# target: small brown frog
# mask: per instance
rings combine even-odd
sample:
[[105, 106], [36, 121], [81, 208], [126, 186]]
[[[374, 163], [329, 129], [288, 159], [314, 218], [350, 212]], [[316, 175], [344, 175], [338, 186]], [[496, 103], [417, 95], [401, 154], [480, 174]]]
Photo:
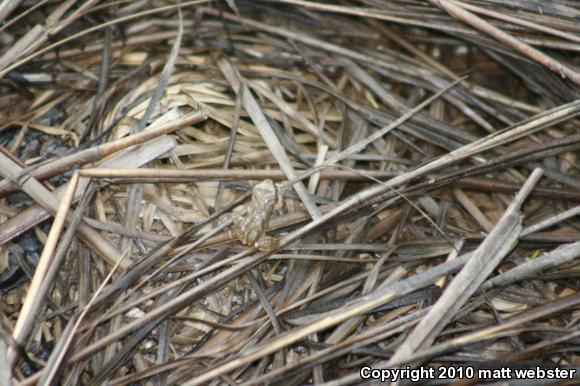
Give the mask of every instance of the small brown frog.
[[262, 250], [271, 250], [277, 247], [277, 239], [269, 236], [265, 236], [265, 232], [268, 226], [271, 215], [276, 204], [281, 204], [281, 198], [277, 188], [272, 180], [267, 179], [254, 186], [252, 192], [252, 196], [250, 201], [244, 205], [235, 208], [232, 215], [234, 234], [244, 245], [250, 246], [254, 246]]

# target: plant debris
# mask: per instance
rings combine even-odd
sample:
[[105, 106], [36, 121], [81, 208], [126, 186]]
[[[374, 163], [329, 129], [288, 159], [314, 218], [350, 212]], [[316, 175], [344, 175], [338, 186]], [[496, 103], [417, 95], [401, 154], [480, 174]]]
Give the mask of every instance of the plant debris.
[[330, 2], [294, 0], [268, 1], [14, 1], [0, 3], [0, 303], [0, 385], [265, 385], [345, 385], [376, 381], [431, 384], [576, 384], [580, 375], [579, 336], [580, 150], [580, 5], [570, 0], [538, 1], [374, 0]]

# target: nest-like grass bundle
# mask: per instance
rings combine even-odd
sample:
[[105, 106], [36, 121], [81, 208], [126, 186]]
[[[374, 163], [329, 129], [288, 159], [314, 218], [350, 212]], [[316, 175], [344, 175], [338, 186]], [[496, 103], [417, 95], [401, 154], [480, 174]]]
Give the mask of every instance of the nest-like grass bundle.
[[[580, 7], [573, 1], [534, 2], [374, 1], [330, 3], [298, 1], [91, 1], [39, 2], [15, 1], [1, 3], [0, 104], [0, 283], [1, 299], [0, 384], [126, 385], [265, 384], [362, 384], [360, 369], [435, 368], [461, 366], [475, 370], [450, 376], [458, 384], [477, 384], [478, 369], [539, 366], [565, 371], [580, 364], [576, 351], [578, 288], [576, 258], [580, 255], [578, 153], [580, 134], [575, 116], [580, 112], [578, 60]], [[575, 382], [562, 374], [557, 382]]]

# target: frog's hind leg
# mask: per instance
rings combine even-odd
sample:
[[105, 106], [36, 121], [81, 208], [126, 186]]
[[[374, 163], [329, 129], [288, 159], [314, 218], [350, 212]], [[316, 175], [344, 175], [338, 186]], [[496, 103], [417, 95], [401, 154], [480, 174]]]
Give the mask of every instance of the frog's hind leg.
[[280, 240], [276, 237], [265, 235], [264, 235], [256, 241], [255, 246], [257, 248], [261, 251], [266, 252], [275, 250], [279, 248], [280, 246]]

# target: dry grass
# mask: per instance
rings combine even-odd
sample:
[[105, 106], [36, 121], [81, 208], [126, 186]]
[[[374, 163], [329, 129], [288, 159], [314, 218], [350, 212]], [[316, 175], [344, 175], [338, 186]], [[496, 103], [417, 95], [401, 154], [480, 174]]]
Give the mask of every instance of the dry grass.
[[[376, 0], [329, 2], [299, 1], [37, 1], [0, 1], [0, 168], [0, 384], [31, 385], [165, 385], [360, 384], [359, 368], [466, 366], [481, 368], [544, 366], [566, 368], [580, 367], [577, 345], [580, 301], [577, 260], [580, 255], [580, 169], [578, 161], [580, 97], [580, 7], [573, 1], [557, 0], [538, 7], [536, 1]], [[250, 198], [253, 186], [266, 178], [278, 182], [282, 200], [269, 221], [267, 234], [280, 239], [274, 250], [242, 245], [233, 229], [231, 213]], [[479, 384], [486, 380], [454, 379], [454, 385]]]

